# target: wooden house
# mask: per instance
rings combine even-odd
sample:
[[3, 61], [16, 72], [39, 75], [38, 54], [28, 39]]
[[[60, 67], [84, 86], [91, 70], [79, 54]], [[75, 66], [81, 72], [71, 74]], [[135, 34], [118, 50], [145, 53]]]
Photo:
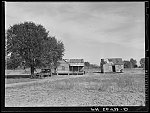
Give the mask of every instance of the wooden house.
[[83, 74], [84, 72], [84, 60], [82, 59], [69, 59], [69, 69], [71, 73]]
[[108, 58], [106, 59], [101, 59], [100, 68], [101, 66], [101, 71], [102, 73], [107, 72], [123, 72], [124, 68], [124, 64], [121, 58]]
[[57, 68], [57, 74], [67, 73], [68, 75], [69, 71], [69, 63], [65, 60], [63, 59], [59, 61], [59, 66]]
[[84, 60], [82, 59], [64, 59], [59, 61], [59, 66], [57, 68], [57, 74], [69, 74], [67, 75], [72, 74], [84, 74]]

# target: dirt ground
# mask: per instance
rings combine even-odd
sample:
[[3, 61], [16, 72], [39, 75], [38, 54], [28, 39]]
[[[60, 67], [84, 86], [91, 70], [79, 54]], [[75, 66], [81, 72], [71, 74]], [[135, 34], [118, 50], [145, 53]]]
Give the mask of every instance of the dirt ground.
[[116, 73], [103, 74], [101, 73], [88, 73], [84, 75], [60, 75], [34, 81], [18, 83], [7, 84], [5, 88], [5, 106], [8, 107], [44, 107], [49, 106], [47, 107], [56, 106], [145, 106], [145, 76], [144, 71], [140, 69], [137, 70], [128, 70], [123, 73], [118, 74]]

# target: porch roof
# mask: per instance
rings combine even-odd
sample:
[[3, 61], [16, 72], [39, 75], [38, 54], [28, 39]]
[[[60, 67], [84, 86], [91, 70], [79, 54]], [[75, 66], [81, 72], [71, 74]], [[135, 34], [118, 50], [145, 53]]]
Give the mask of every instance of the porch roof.
[[84, 60], [82, 59], [66, 59], [64, 60], [68, 62], [70, 66], [84, 66]]
[[69, 63], [70, 66], [84, 66], [84, 63]]

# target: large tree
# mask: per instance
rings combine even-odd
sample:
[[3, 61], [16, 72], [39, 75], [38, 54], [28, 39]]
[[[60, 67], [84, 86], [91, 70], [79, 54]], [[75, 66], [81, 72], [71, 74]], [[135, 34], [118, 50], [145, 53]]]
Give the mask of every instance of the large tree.
[[52, 64], [54, 55], [53, 56], [53, 52], [56, 52], [54, 48], [55, 46], [53, 45], [57, 45], [57, 40], [56, 43], [53, 43], [53, 39], [54, 41], [55, 37], [49, 37], [48, 34], [49, 33], [42, 25], [38, 25], [32, 22], [23, 22], [25, 23], [16, 24], [12, 26], [7, 30], [7, 35], [6, 33], [7, 39], [7, 54], [11, 53], [10, 52], [18, 54], [26, 64], [27, 65], [30, 67], [31, 71], [31, 77], [35, 76], [34, 75], [34, 70], [36, 65], [37, 67], [41, 62], [41, 64], [48, 65]]

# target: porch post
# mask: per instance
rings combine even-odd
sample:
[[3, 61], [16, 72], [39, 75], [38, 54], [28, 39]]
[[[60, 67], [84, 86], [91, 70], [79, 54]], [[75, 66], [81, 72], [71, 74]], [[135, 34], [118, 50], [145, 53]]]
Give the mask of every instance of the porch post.
[[72, 74], [73, 72], [73, 65], [72, 67]]
[[79, 72], [79, 65], [78, 67], [77, 76]]
[[57, 71], [57, 76], [58, 74], [58, 69]]
[[68, 76], [69, 74], [70, 69], [69, 67]]

